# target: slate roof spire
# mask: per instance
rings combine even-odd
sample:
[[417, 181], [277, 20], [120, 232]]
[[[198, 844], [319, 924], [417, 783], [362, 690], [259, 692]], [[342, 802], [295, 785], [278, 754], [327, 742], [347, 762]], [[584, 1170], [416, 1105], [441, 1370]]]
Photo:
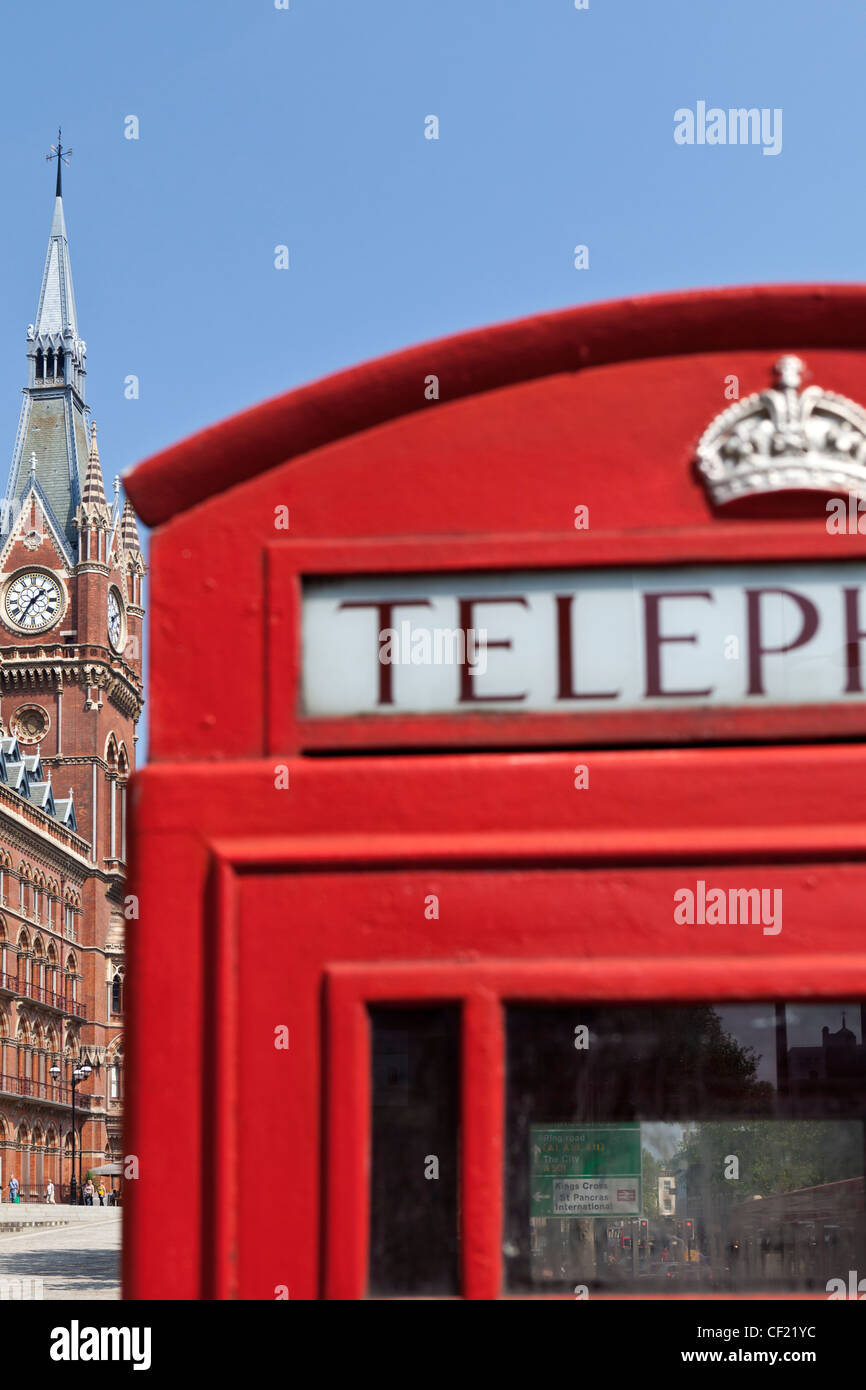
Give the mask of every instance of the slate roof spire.
[[141, 554], [140, 539], [135, 514], [130, 500], [127, 496], [124, 503], [121, 524], [121, 543], [124, 550], [133, 554]]
[[[82, 493], [82, 501], [76, 513], [76, 519], [78, 530], [83, 533], [94, 528], [110, 531], [112, 526], [112, 513], [107, 502], [97, 440], [97, 428], [94, 422], [91, 428], [87, 468]], [[82, 539], [82, 558], [90, 554]], [[93, 550], [94, 555], [100, 554], [98, 544]]]
[[69, 329], [77, 340], [77, 322], [62, 196], [62, 168], [72, 152], [63, 148], [58, 131], [58, 143], [45, 159], [57, 161], [57, 173], [54, 210], [35, 326], [36, 335], [58, 333], [65, 337]]
[[85, 505], [100, 505], [107, 510], [107, 502], [97, 440], [97, 427], [94, 421], [91, 428], [88, 462], [83, 491], [82, 500]]
[[5, 534], [16, 524], [18, 506], [33, 485], [30, 463], [32, 453], [36, 455], [35, 481], [38, 497], [68, 549], [70, 562], [74, 563], [77, 539], [76, 513], [81, 501], [90, 445], [85, 420], [86, 345], [79, 335], [63, 201], [61, 171], [71, 152], [63, 146], [59, 137], [48, 158], [58, 160], [55, 200], [35, 320], [27, 329], [27, 377], [6, 496], [12, 507], [3, 507], [0, 520]]

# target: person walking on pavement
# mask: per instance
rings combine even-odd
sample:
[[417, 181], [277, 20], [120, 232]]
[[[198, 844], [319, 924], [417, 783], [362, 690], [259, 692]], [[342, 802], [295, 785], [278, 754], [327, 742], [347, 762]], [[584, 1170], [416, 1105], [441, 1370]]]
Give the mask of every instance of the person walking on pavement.
[[9, 1199], [10, 1203], [19, 1203], [19, 1184], [17, 1179], [13, 1174], [9, 1181]]
[[46, 1204], [56, 1204], [54, 1192], [55, 1192], [53, 1181], [49, 1180], [46, 1187]]
[[93, 1206], [94, 1187], [91, 1179], [88, 1179], [84, 1189], [85, 1193], [85, 1205], [89, 1206]]
[[106, 1190], [102, 1181], [100, 1182], [97, 1189], [97, 1195], [99, 1199], [99, 1204], [102, 1208], [105, 1204]]

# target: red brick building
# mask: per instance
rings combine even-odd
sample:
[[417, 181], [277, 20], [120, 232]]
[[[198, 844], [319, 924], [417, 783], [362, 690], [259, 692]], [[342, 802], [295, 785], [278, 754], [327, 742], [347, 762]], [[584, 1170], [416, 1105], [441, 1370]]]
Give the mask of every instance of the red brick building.
[[142, 710], [141, 630], [144, 565], [132, 505], [106, 499], [95, 429], [85, 402], [86, 346], [78, 333], [58, 161], [56, 199], [35, 322], [27, 328], [26, 383], [0, 526], [0, 1179], [7, 1202], [11, 1177], [17, 1178], [23, 1196], [42, 1195], [49, 1178], [68, 1196], [73, 1152], [73, 1080], [77, 1072], [74, 1146], [81, 1173], [122, 1155], [124, 932], [136, 917], [135, 902], [124, 897], [127, 780], [135, 762], [136, 725]]

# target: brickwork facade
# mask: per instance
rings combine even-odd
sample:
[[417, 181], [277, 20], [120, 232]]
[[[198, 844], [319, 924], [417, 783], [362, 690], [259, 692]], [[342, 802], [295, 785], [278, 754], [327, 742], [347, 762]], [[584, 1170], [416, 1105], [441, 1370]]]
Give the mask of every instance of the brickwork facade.
[[122, 1157], [124, 933], [137, 919], [134, 901], [124, 894], [128, 779], [135, 765], [136, 726], [142, 710], [143, 561], [132, 506], [106, 499], [97, 439], [85, 401], [86, 348], [78, 333], [58, 166], [57, 194], [36, 320], [27, 330], [27, 379], [0, 530], [0, 1178], [5, 1202], [14, 1178], [24, 1199], [43, 1199], [49, 1179], [57, 1186], [56, 1201], [71, 1193], [73, 1147], [81, 1174]]

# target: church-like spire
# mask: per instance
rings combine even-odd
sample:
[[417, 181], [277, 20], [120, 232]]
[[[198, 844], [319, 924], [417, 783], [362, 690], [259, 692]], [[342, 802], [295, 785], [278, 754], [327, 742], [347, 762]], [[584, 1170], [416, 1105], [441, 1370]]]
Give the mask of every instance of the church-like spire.
[[93, 537], [87, 538], [86, 533], [95, 531], [110, 532], [112, 527], [112, 514], [107, 502], [97, 441], [97, 429], [94, 422], [91, 429], [87, 468], [82, 493], [82, 501], [76, 512], [76, 524], [81, 537], [79, 545], [79, 559], [102, 559], [107, 557], [109, 547], [107, 542]]
[[97, 441], [97, 426], [93, 422], [91, 430], [87, 469], [83, 488], [82, 499], [83, 505], [88, 506], [98, 505], [108, 510], [101, 464]]
[[71, 153], [63, 148], [58, 132], [58, 146], [52, 146], [52, 153], [45, 158], [57, 160], [57, 175], [54, 210], [35, 325], [36, 338], [58, 334], [63, 338], [70, 336], [77, 341], [77, 323], [62, 195], [62, 168]]
[[34, 482], [30, 466], [31, 454], [36, 454], [35, 480], [40, 498], [57, 530], [68, 544], [70, 557], [74, 557], [76, 542], [76, 512], [80, 503], [89, 451], [85, 418], [86, 345], [79, 336], [62, 194], [61, 170], [70, 155], [59, 139], [48, 158], [57, 160], [58, 165], [54, 208], [35, 319], [27, 330], [27, 378], [6, 497], [11, 506], [3, 509], [2, 525], [7, 533], [14, 521], [17, 507]]

